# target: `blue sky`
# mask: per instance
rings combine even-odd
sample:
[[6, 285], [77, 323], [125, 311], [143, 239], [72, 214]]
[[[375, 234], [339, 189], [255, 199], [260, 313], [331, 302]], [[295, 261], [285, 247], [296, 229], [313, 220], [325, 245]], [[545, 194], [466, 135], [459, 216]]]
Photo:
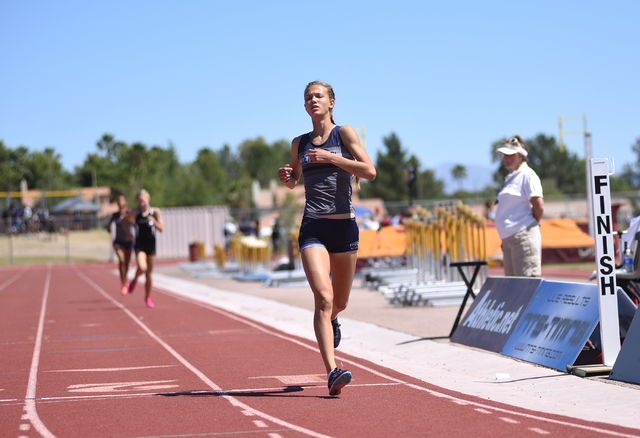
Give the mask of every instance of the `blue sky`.
[[[268, 141], [290, 139], [310, 129], [310, 121], [303, 108], [303, 89], [307, 82], [318, 79], [333, 84], [336, 94], [336, 123], [366, 128], [366, 147], [374, 161], [384, 136], [396, 131], [406, 149], [418, 156], [424, 168], [434, 169], [448, 163], [492, 167], [490, 143], [516, 133], [529, 138], [540, 132], [558, 137], [558, 116], [587, 116], [587, 126], [593, 137], [593, 157], [614, 158], [617, 168], [636, 159], [630, 147], [640, 135], [640, 25], [640, 1], [482, 1], [244, 1], [27, 1], [0, 0], [0, 137], [8, 147], [26, 146], [35, 151], [52, 145], [61, 155], [68, 171], [80, 164], [105, 132], [129, 143], [137, 141], [165, 147], [172, 141], [182, 162], [192, 161], [201, 147], [237, 146], [242, 140], [262, 136]], [[584, 157], [582, 135], [570, 135], [565, 138], [568, 149]], [[564, 130], [582, 130], [582, 121], [567, 121]]]

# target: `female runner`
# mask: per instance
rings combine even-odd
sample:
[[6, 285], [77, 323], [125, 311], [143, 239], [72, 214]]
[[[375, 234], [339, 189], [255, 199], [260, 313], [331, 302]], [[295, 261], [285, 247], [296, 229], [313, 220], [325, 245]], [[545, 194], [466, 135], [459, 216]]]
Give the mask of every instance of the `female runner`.
[[314, 328], [322, 358], [328, 373], [329, 395], [338, 395], [351, 380], [351, 371], [339, 369], [335, 363], [334, 350], [339, 344], [341, 336], [337, 315], [346, 308], [355, 272], [359, 235], [354, 209], [351, 203], [352, 181], [353, 176], [358, 189], [360, 178], [375, 180], [376, 170], [360, 142], [355, 130], [349, 126], [336, 126], [333, 117], [335, 95], [331, 85], [316, 81], [308, 84], [304, 92], [305, 109], [311, 118], [313, 130], [292, 140], [291, 162], [278, 170], [279, 179], [291, 190], [297, 185], [303, 172], [306, 202], [299, 235], [299, 246], [304, 270], [314, 296]]
[[156, 239], [155, 235], [156, 231], [162, 232], [164, 228], [160, 209], [151, 207], [149, 203], [150, 199], [149, 193], [143, 189], [137, 194], [138, 210], [127, 215], [127, 220], [131, 222], [135, 223], [137, 231], [135, 245], [136, 260], [138, 266], [134, 277], [129, 286], [129, 293], [132, 293], [137, 283], [138, 277], [143, 274], [146, 274], [145, 291], [145, 300], [148, 307], [153, 308], [154, 304], [150, 297], [152, 285], [152, 274], [155, 260], [156, 248]]
[[111, 216], [107, 229], [110, 230], [111, 224], [115, 222], [115, 237], [113, 243], [114, 250], [119, 262], [119, 269], [121, 284], [121, 292], [124, 296], [129, 292], [127, 276], [132, 251], [134, 244], [133, 237], [129, 229], [128, 223], [124, 219], [129, 212], [127, 205], [127, 201], [125, 196], [121, 195], [117, 199], [118, 211]]

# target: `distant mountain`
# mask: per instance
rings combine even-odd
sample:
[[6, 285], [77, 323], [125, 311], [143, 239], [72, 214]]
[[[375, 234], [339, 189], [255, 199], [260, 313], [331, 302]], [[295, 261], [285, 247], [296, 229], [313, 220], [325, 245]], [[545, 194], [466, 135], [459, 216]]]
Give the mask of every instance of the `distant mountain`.
[[[468, 164], [463, 164], [465, 166], [467, 173], [467, 177], [461, 181], [462, 188], [471, 191], [476, 191], [481, 190], [488, 185], [493, 186], [492, 174], [495, 169], [487, 166]], [[445, 163], [438, 165], [435, 169], [436, 178], [445, 181], [445, 192], [450, 194], [458, 190], [459, 186], [458, 182], [451, 177], [451, 170], [456, 164], [460, 164], [462, 163]]]

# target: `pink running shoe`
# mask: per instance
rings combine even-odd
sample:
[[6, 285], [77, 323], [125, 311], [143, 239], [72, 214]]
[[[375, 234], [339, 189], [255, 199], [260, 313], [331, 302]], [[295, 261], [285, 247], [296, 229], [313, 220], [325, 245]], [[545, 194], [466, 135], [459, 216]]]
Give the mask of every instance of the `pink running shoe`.
[[152, 308], [154, 307], [154, 303], [152, 301], [150, 297], [147, 297], [146, 299], [146, 303], [147, 307]]
[[134, 290], [137, 283], [137, 279], [133, 279], [129, 284], [128, 289], [128, 293], [133, 293]]
[[127, 284], [123, 285], [122, 284], [121, 293], [123, 295], [125, 295], [129, 293], [129, 289]]

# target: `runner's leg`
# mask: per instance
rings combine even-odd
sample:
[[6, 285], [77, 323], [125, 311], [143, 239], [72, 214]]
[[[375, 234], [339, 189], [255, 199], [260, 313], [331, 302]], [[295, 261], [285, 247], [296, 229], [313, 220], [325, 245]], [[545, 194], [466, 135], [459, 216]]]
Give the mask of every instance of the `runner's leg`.
[[301, 257], [306, 276], [314, 295], [314, 329], [323, 361], [328, 372], [332, 371], [336, 366], [334, 357], [333, 336], [333, 330], [331, 324], [331, 319], [334, 303], [333, 291], [330, 274], [330, 256], [326, 248], [319, 246], [313, 246], [305, 249], [301, 251]]

